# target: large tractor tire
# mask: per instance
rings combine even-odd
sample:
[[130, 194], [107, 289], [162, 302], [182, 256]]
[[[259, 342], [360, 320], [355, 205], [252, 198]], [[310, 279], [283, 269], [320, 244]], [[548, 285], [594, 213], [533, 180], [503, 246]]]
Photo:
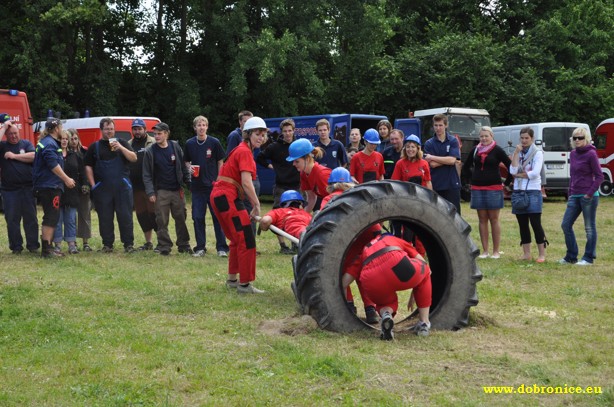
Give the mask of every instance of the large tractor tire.
[[295, 279], [293, 289], [302, 311], [312, 316], [321, 328], [337, 332], [350, 332], [372, 328], [351, 312], [346, 305], [341, 284], [341, 267], [347, 250], [358, 235], [372, 225], [390, 220], [400, 220], [409, 225], [425, 246], [432, 273], [433, 295], [430, 317], [433, 328], [455, 330], [468, 325], [469, 308], [478, 304], [476, 284], [483, 277], [474, 260], [480, 252], [469, 236], [471, 228], [457, 213], [455, 207], [432, 191], [411, 183], [395, 181], [380, 181], [359, 185], [334, 198], [324, 209], [317, 214], [301, 238], [298, 253], [293, 262]]

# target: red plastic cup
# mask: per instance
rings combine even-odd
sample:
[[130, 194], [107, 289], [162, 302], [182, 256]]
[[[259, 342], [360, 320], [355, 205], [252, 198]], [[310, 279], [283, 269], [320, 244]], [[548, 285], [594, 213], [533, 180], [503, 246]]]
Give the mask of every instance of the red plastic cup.
[[193, 177], [199, 177], [200, 170], [200, 166], [198, 165], [192, 165], [193, 173]]

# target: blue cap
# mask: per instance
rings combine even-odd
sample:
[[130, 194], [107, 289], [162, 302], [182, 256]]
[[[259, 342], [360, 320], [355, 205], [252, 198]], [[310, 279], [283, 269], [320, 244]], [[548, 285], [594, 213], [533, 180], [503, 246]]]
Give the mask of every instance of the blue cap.
[[131, 128], [132, 127], [141, 127], [145, 129], [146, 127], [145, 121], [140, 118], [137, 118], [133, 120]]
[[421, 144], [420, 138], [413, 134], [410, 135], [406, 136], [404, 140], [405, 143], [409, 142], [413, 142], [417, 144], [419, 147]]
[[283, 192], [280, 198], [280, 206], [285, 207], [293, 201], [299, 201], [304, 203], [305, 202], [303, 197], [298, 191], [294, 190], [288, 190], [284, 192]]
[[331, 171], [328, 181], [329, 184], [336, 183], [351, 183], [352, 181], [350, 172], [346, 169], [342, 167], [337, 167]]
[[293, 141], [289, 147], [289, 156], [285, 159], [290, 162], [291, 162], [297, 159], [305, 156], [313, 151], [314, 147], [309, 140], [304, 138]]
[[372, 144], [380, 144], [381, 142], [378, 131], [374, 129], [371, 128], [367, 130], [366, 131], [364, 135], [364, 140], [369, 143]]

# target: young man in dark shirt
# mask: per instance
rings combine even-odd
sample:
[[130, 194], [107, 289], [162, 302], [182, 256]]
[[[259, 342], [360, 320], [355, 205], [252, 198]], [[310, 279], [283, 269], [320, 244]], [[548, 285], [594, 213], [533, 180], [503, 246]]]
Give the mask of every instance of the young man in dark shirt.
[[145, 187], [145, 191], [151, 202], [155, 204], [156, 215], [158, 246], [161, 255], [169, 255], [173, 244], [168, 232], [169, 214], [174, 218], [176, 231], [178, 251], [184, 253], [193, 254], [189, 241], [190, 237], [186, 224], [186, 207], [183, 186], [190, 182], [190, 175], [184, 161], [183, 152], [177, 142], [167, 140], [171, 130], [167, 124], [161, 122], [153, 127], [156, 144], [146, 148], [143, 165], [143, 180]]

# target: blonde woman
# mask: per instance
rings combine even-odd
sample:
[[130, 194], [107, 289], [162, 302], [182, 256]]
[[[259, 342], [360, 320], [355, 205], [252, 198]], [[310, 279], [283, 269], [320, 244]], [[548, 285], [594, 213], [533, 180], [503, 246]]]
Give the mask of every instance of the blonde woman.
[[[603, 175], [595, 148], [591, 143], [591, 136], [585, 128], [578, 128], [573, 131], [571, 141], [573, 150], [570, 154], [570, 183], [567, 206], [561, 226], [563, 230], [567, 249], [565, 257], [558, 262], [562, 264], [575, 264], [579, 266], [591, 266], [596, 258], [597, 233], [596, 226], [596, 213], [599, 201], [599, 194], [598, 189], [603, 179]], [[580, 261], [577, 261], [578, 253], [578, 246], [572, 226], [581, 213], [583, 217], [587, 239], [584, 253]]]

